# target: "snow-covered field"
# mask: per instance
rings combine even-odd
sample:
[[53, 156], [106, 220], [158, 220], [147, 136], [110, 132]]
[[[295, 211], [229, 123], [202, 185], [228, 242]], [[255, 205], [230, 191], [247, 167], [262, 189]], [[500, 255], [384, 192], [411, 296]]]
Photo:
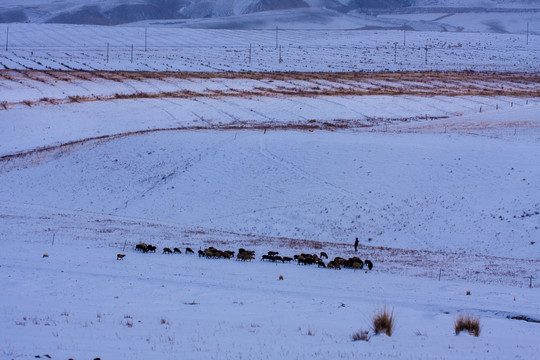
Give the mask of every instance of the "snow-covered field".
[[[533, 74], [439, 74], [417, 73], [418, 80], [386, 74], [358, 79], [310, 74], [289, 77], [279, 74], [213, 76], [130, 73], [101, 73], [0, 71], [0, 316], [0, 359], [32, 359], [48, 355], [54, 359], [342, 359], [533, 359], [540, 352], [540, 323], [540, 125], [539, 82]], [[285, 255], [327, 252], [330, 258], [354, 256], [353, 243], [356, 236], [360, 241], [358, 256], [374, 261], [373, 270], [332, 270], [292, 263], [273, 263], [259, 260], [270, 249]], [[255, 250], [256, 260], [248, 262], [185, 255], [185, 248], [202, 249], [209, 247], [237, 251], [239, 247]], [[370, 325], [376, 309], [393, 308], [396, 324], [392, 336], [374, 335]], [[481, 336], [454, 333], [454, 321], [461, 313], [480, 318]], [[17, 69], [40, 68], [19, 55], [23, 49], [1, 54], [1, 61], [24, 64]], [[134, 250], [139, 241], [157, 245], [158, 253], [142, 253]], [[351, 336], [362, 329], [370, 331], [370, 341], [352, 341]], [[57, 57], [36, 50], [42, 63], [59, 64]], [[162, 255], [163, 247], [180, 248], [183, 254]], [[326, 67], [324, 55], [310, 64], [316, 69]], [[104, 68], [95, 57], [87, 68]], [[154, 48], [157, 59], [170, 56]], [[507, 69], [503, 60], [492, 67]]]
[[494, 33], [376, 30], [226, 30], [186, 29], [171, 27], [117, 27], [33, 24], [12, 24], [0, 29], [0, 68], [18, 69], [105, 70], [192, 71], [343, 71], [424, 70], [524, 71], [535, 72], [540, 66], [540, 36], [531, 34], [527, 40], [526, 34], [502, 34]]

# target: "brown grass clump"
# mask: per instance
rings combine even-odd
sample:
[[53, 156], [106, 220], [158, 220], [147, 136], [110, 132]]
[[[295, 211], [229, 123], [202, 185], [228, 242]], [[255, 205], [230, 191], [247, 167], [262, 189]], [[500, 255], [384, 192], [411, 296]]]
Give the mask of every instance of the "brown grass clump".
[[371, 336], [370, 334], [369, 336], [369, 331], [367, 330], [365, 331], [361, 329], [359, 332], [357, 332], [353, 333], [352, 338], [353, 341], [364, 341], [368, 342], [370, 340]]
[[382, 332], [389, 336], [391, 336], [393, 332], [395, 324], [395, 319], [393, 314], [394, 310], [393, 311], [393, 307], [390, 313], [385, 305], [383, 309], [376, 312], [373, 318], [373, 329], [376, 335]]
[[460, 314], [456, 320], [455, 319], [454, 326], [456, 335], [465, 330], [474, 335], [475, 336], [479, 336], [480, 330], [480, 319], [471, 317], [470, 315], [466, 315]]

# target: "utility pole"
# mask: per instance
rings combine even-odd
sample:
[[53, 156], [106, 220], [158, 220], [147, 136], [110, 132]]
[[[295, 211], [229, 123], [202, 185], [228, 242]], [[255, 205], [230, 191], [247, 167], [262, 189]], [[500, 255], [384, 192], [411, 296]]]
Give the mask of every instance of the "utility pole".
[[527, 27], [526, 38], [526, 45], [530, 44], [529, 43], [529, 23], [527, 23]]
[[9, 37], [9, 27], [7, 27], [6, 36], [6, 51], [8, 51]]
[[131, 63], [133, 63], [133, 43], [131, 46]]
[[278, 48], [278, 26], [276, 26], [276, 51]]
[[147, 50], [147, 28], [145, 28], [145, 53]]
[[406, 28], [404, 24], [403, 33], [403, 45], [405, 48], [406, 44]]
[[282, 47], [280, 44], [279, 49], [279, 63], [282, 63], [283, 62], [282, 53]]
[[107, 43], [106, 57], [106, 61], [108, 64], [109, 60], [109, 43]]

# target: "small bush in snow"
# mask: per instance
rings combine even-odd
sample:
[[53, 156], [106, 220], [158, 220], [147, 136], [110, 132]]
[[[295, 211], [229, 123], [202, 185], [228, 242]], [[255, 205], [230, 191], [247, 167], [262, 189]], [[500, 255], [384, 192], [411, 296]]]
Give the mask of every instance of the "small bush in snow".
[[369, 341], [371, 337], [368, 330], [365, 331], [361, 329], [359, 332], [357, 332], [353, 333], [352, 338], [353, 341], [364, 341], [368, 342]]
[[382, 332], [389, 336], [392, 335], [395, 323], [395, 319], [393, 315], [393, 308], [390, 313], [385, 305], [383, 309], [376, 312], [373, 319], [373, 329], [376, 335]]
[[455, 319], [454, 326], [456, 335], [465, 330], [474, 335], [475, 336], [479, 336], [480, 330], [480, 322], [479, 318], [474, 318], [469, 315], [460, 314], [456, 320]]

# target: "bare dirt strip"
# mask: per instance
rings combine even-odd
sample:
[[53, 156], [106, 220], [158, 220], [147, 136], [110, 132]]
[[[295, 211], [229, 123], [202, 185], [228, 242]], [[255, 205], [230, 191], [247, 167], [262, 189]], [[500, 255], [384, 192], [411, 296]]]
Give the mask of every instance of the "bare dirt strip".
[[[81, 102], [132, 99], [167, 98], [288, 96], [368, 96], [372, 95], [457, 96], [491, 96], [540, 97], [540, 73], [507, 73], [462, 71], [456, 72], [445, 71], [439, 72], [349, 72], [345, 73], [283, 72], [225, 72], [217, 73], [193, 72], [62, 71], [56, 70], [40, 71], [36, 70], [0, 70], [0, 82], [17, 82], [21, 84], [43, 84], [60, 86], [64, 83], [84, 84], [85, 82], [106, 81], [121, 83], [133, 82], [160, 81], [179, 84], [180, 89], [176, 91], [149, 91], [143, 85], [140, 90], [135, 86], [132, 91], [125, 91], [97, 96], [72, 93], [63, 98], [45, 97], [38, 100], [23, 100], [16, 102], [8, 102], [0, 100], [0, 110], [5, 110], [12, 106], [19, 105], [33, 106], [37, 104], [60, 104]], [[209, 89], [202, 86], [201, 90], [181, 89], [183, 81], [197, 81], [204, 84], [205, 81], [242, 80], [254, 80], [257, 85], [241, 89], [230, 87], [226, 89]]]

